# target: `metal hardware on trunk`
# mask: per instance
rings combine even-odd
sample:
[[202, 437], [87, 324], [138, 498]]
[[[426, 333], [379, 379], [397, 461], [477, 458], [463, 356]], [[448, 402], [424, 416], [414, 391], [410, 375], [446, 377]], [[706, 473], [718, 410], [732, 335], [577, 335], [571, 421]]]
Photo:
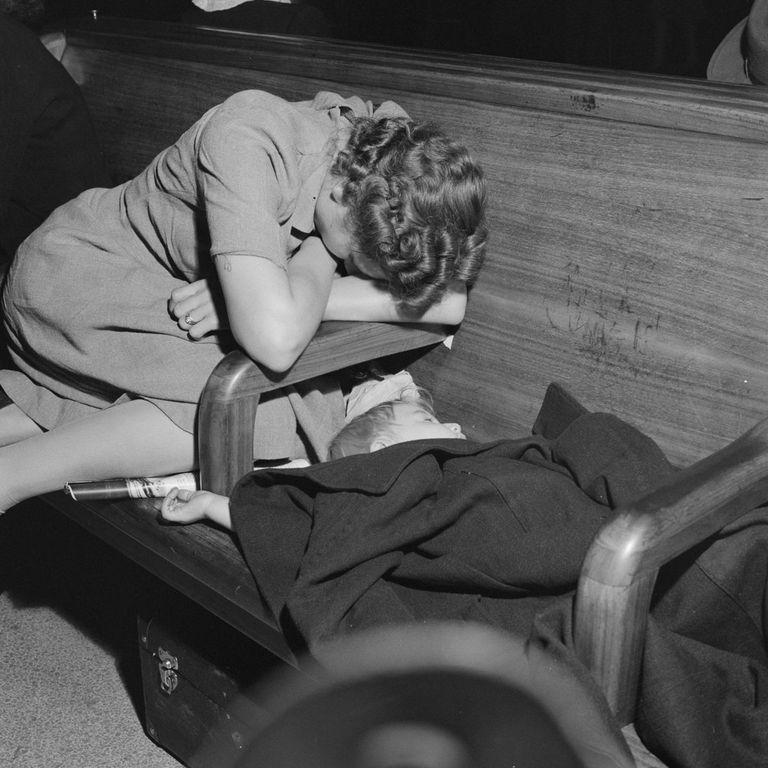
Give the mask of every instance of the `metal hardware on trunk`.
[[166, 650], [158, 646], [156, 657], [158, 658], [158, 665], [160, 680], [160, 690], [164, 693], [168, 695], [174, 692], [178, 684], [178, 677], [177, 673], [178, 667], [178, 659]]

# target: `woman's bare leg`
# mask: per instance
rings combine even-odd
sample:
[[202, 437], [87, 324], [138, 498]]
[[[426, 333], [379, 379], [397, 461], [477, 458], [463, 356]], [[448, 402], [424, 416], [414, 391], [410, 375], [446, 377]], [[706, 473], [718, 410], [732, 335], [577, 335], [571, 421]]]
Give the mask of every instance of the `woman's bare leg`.
[[69, 423], [48, 432], [31, 436], [18, 442], [0, 447], [0, 511], [31, 497], [63, 488], [65, 483], [127, 476], [162, 475], [188, 471], [195, 466], [195, 445], [193, 436], [178, 427], [159, 409], [147, 401], [137, 400], [115, 406], [78, 421]]

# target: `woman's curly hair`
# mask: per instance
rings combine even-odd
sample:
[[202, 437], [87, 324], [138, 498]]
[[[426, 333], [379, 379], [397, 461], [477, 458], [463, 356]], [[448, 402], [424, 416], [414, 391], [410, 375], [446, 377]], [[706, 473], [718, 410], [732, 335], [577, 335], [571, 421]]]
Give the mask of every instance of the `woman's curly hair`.
[[472, 159], [464, 146], [448, 139], [438, 127], [429, 123], [419, 124], [405, 118], [355, 118], [347, 147], [337, 155], [330, 171], [344, 182], [343, 203], [349, 208], [348, 221], [356, 246], [365, 256], [376, 259], [384, 272], [390, 289], [403, 310], [417, 315], [441, 298], [452, 280], [469, 285], [474, 281], [483, 262], [487, 234], [485, 224], [485, 185], [482, 170]]

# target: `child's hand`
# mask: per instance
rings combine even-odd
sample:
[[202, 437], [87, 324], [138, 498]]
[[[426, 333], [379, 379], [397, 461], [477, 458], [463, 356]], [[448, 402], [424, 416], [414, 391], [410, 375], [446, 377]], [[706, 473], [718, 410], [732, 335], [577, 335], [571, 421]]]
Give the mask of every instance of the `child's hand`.
[[173, 488], [163, 500], [161, 508], [161, 515], [164, 520], [175, 523], [187, 524], [201, 521], [209, 518], [209, 509], [212, 505], [214, 494], [204, 491], [192, 491]]

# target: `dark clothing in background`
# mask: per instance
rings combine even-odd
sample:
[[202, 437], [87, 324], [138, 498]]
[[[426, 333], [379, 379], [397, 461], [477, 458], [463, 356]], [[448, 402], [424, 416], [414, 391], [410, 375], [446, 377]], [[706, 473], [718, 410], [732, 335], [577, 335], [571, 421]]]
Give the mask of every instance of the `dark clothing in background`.
[[326, 37], [331, 35], [333, 30], [331, 24], [322, 10], [311, 5], [300, 3], [281, 3], [268, 0], [251, 0], [229, 9], [216, 11], [205, 11], [193, 6], [182, 13], [182, 21], [193, 24], [272, 34], [282, 34]]
[[45, 220], [52, 210], [90, 187], [111, 186], [87, 108], [77, 85], [64, 68], [29, 29], [0, 12], [0, 270], [4, 272], [20, 243]]
[[[371, 455], [356, 456], [303, 470], [255, 472], [242, 479], [232, 493], [232, 523], [262, 595], [288, 637], [305, 644], [322, 662], [324, 640], [378, 624], [439, 618], [484, 621], [547, 648], [589, 687], [608, 727], [616, 727], [592, 678], [573, 653], [571, 622], [573, 591], [587, 546], [615, 508], [644, 493], [674, 471], [654, 442], [620, 420], [601, 413], [577, 417], [554, 440], [536, 436], [481, 445], [455, 440], [402, 443]], [[687, 768], [764, 767], [768, 748], [768, 659], [765, 652], [766, 580], [768, 573], [768, 515], [757, 510], [735, 524], [714, 543], [664, 568], [649, 631], [636, 725], [647, 745], [670, 764]]]
[[677, 559], [661, 572], [647, 632], [638, 709], [635, 720], [637, 731], [646, 745], [670, 765], [691, 768], [722, 768], [727, 765], [742, 768], [765, 768], [768, 761], [768, 513], [763, 507], [740, 518], [696, 551]]

